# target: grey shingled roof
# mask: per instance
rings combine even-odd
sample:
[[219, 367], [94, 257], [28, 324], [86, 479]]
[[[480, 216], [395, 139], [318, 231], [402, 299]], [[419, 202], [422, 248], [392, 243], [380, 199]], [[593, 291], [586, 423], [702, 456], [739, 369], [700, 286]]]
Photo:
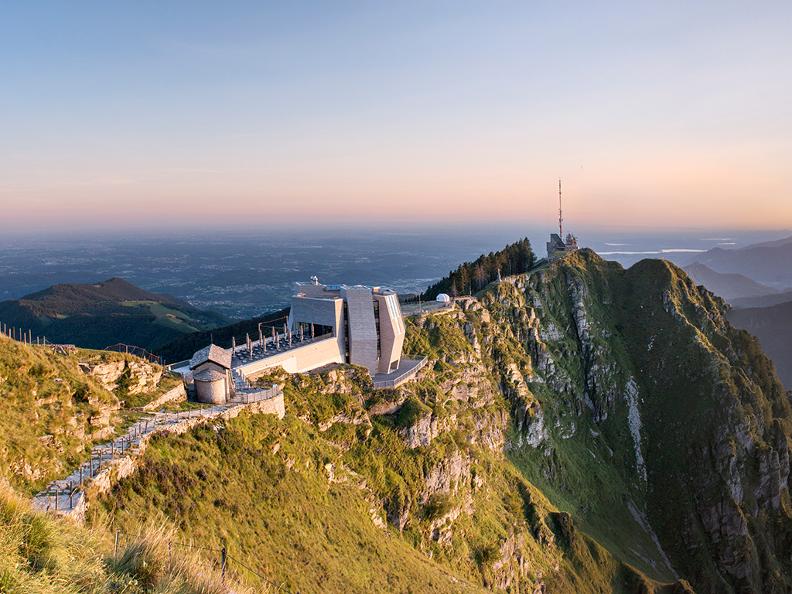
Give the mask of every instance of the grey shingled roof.
[[198, 366], [208, 361], [213, 362], [227, 369], [231, 369], [231, 364], [232, 354], [230, 349], [225, 349], [216, 345], [212, 344], [194, 353], [190, 361], [190, 369], [194, 369]]
[[196, 381], [214, 381], [221, 380], [225, 379], [225, 375], [217, 370], [208, 369], [204, 369], [194, 374], [193, 379]]

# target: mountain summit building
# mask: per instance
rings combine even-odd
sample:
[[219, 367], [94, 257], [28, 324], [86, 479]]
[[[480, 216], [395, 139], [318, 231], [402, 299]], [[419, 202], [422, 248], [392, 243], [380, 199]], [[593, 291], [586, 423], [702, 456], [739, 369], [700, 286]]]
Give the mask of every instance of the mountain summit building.
[[[402, 351], [405, 335], [405, 327], [398, 294], [392, 289], [359, 285], [322, 285], [315, 277], [309, 282], [297, 282], [287, 321], [282, 327], [270, 327], [271, 336], [266, 336], [259, 325], [259, 340], [248, 339], [238, 346], [234, 340], [229, 350], [211, 345], [196, 353], [188, 366], [173, 369], [183, 375], [189, 387], [191, 383], [204, 394], [212, 394], [213, 401], [218, 400], [221, 393], [239, 392], [249, 386], [249, 381], [278, 366], [288, 373], [304, 373], [335, 364], [350, 364], [364, 367], [371, 377], [375, 388], [393, 388], [412, 379], [426, 363], [426, 358], [416, 360], [402, 359]], [[216, 361], [212, 360], [211, 374], [203, 370], [213, 354], [224, 363], [222, 369], [216, 369]], [[213, 382], [212, 387], [203, 384]]]
[[558, 186], [559, 208], [559, 234], [552, 233], [549, 240], [546, 245], [548, 261], [552, 262], [562, 257], [566, 254], [578, 250], [578, 245], [576, 237], [569, 232], [564, 240], [563, 231], [562, 199], [561, 182], [559, 178]]
[[343, 362], [365, 367], [373, 377], [377, 373], [387, 374], [396, 371], [399, 367], [405, 331], [398, 295], [395, 291], [378, 287], [335, 285], [322, 285], [316, 281], [296, 283], [296, 292], [293, 297], [287, 325], [291, 333], [304, 335], [309, 328], [313, 336], [327, 334], [336, 338], [339, 358]]
[[577, 250], [578, 248], [577, 240], [573, 234], [567, 234], [566, 240], [562, 240], [560, 235], [553, 232], [550, 236], [550, 241], [546, 243], [548, 260], [552, 262], [562, 257], [566, 254]]

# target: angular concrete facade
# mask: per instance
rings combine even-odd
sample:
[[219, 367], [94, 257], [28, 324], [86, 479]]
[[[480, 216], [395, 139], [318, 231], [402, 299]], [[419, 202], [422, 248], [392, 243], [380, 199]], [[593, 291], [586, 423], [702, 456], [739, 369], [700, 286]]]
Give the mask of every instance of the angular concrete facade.
[[372, 291], [368, 286], [342, 287], [342, 293], [346, 307], [346, 324], [348, 332], [348, 363], [366, 367], [372, 375], [377, 371], [379, 358], [377, 324], [373, 303]]
[[235, 397], [245, 390], [248, 381], [264, 374], [277, 366], [290, 373], [303, 373], [332, 364], [348, 363], [366, 367], [374, 382], [391, 387], [406, 380], [416, 361], [402, 361], [401, 357], [405, 334], [405, 328], [397, 292], [392, 290], [366, 286], [324, 285], [313, 282], [297, 284], [286, 326], [282, 333], [274, 330], [271, 338], [262, 335], [258, 341], [250, 341], [231, 350], [211, 345], [197, 352], [189, 364], [189, 371], [181, 367], [183, 374], [205, 372], [195, 379], [200, 398], [214, 402], [220, 400], [223, 392], [226, 400]]
[[379, 325], [380, 351], [377, 371], [381, 373], [389, 373], [398, 369], [405, 335], [405, 328], [401, 312], [398, 296], [395, 292], [384, 293], [375, 292], [373, 296], [378, 305]]
[[309, 324], [330, 327], [337, 340], [343, 361], [365, 367], [372, 376], [378, 373], [388, 373], [397, 369], [401, 358], [405, 329], [397, 293], [389, 289], [374, 288], [360, 285], [352, 286], [341, 285], [329, 286], [312, 283], [297, 283], [297, 289], [293, 299], [288, 324], [292, 334]]

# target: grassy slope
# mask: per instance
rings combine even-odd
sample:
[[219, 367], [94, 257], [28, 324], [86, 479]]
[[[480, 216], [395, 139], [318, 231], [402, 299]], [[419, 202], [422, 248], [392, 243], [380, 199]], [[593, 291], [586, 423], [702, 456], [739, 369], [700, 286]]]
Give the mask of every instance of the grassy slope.
[[[27, 346], [0, 336], [0, 592], [11, 594], [96, 594], [108, 592], [135, 594], [154, 592], [162, 594], [219, 594], [229, 592], [217, 573], [199, 557], [179, 551], [169, 555], [166, 542], [172, 536], [155, 524], [141, 523], [125, 537], [118, 558], [112, 556], [112, 539], [103, 525], [96, 525], [90, 530], [79, 528], [69, 521], [33, 511], [27, 496], [52, 480], [62, 476], [87, 456], [92, 440], [91, 418], [118, 407], [118, 398], [80, 371], [78, 361], [121, 360], [135, 358], [117, 353], [82, 351], [62, 356], [47, 348]], [[111, 426], [121, 427], [126, 421], [126, 413], [122, 410], [110, 415]], [[245, 588], [234, 586], [236, 594], [246, 593]], [[168, 386], [166, 381], [155, 391], [155, 395]], [[135, 396], [144, 402], [151, 395]]]
[[16, 488], [26, 492], [36, 492], [52, 480], [67, 475], [70, 470], [87, 458], [92, 443], [108, 439], [99, 434], [100, 429], [122, 427], [134, 413], [123, 406], [141, 406], [175, 384], [167, 375], [153, 392], [131, 396], [124, 393], [123, 386], [115, 393], [107, 391], [96, 381], [82, 372], [79, 366], [80, 361], [99, 361], [136, 360], [133, 356], [110, 352], [81, 350], [67, 355], [59, 354], [46, 347], [28, 346], [0, 335], [0, 478], [6, 479]]
[[[610, 430], [593, 421], [586, 405], [581, 403], [585, 366], [577, 342], [575, 325], [571, 315], [572, 306], [563, 274], [558, 274], [558, 265], [543, 269], [541, 280], [537, 280], [529, 291], [538, 293], [544, 308], [540, 315], [543, 325], [553, 325], [560, 330], [560, 339], [548, 342], [548, 347], [568, 384], [568, 391], [560, 393], [536, 376], [537, 381], [528, 383], [533, 397], [541, 403], [551, 448], [517, 447], [508, 450], [509, 459], [561, 509], [572, 514], [583, 529], [615, 555], [661, 581], [672, 581], [675, 575], [666, 569], [651, 538], [633, 518], [628, 509], [628, 501], [641, 507], [642, 493], [636, 488], [633, 459], [623, 456], [633, 448], [626, 427], [626, 410], [619, 405], [610, 415], [611, 426], [621, 429]], [[483, 301], [498, 323], [487, 326], [487, 332], [495, 334], [491, 366], [498, 369], [506, 363], [523, 360], [525, 348], [518, 338], [525, 325], [525, 298], [521, 290], [509, 283], [490, 287], [483, 297]], [[595, 264], [569, 257], [564, 264], [582, 279], [591, 292], [591, 323], [615, 328], [617, 321], [609, 307], [607, 278], [617, 265], [600, 261]], [[610, 360], [613, 370], [610, 380], [617, 385], [623, 382], [631, 366], [624, 349], [610, 341], [598, 340], [595, 335], [594, 343], [601, 351], [598, 356]], [[520, 436], [514, 432], [510, 441], [517, 442]]]
[[[169, 552], [166, 543], [170, 535], [162, 530], [151, 530], [127, 540], [115, 558], [109, 534], [103, 529], [88, 530], [77, 526], [70, 521], [32, 511], [28, 502], [21, 499], [6, 486], [0, 484], [0, 592], [7, 594], [98, 594], [108, 593], [143, 594], [154, 592], [161, 594], [228, 594], [230, 586], [238, 594], [250, 593], [231, 578], [224, 585], [217, 572], [197, 556], [181, 551]], [[268, 592], [265, 587], [256, 592]]]
[[[354, 591], [451, 592], [477, 591], [476, 587], [454, 578], [399, 539], [375, 527], [368, 515], [368, 504], [354, 483], [328, 483], [323, 465], [339, 455], [303, 423], [290, 417], [284, 423], [268, 416], [244, 416], [228, 424], [225, 431], [216, 432], [212, 427], [203, 427], [183, 436], [157, 440], [147, 452], [147, 463], [133, 481], [125, 481], [104, 508], [124, 530], [134, 530], [143, 517], [161, 517], [177, 525], [183, 538], [214, 548], [226, 542], [231, 554], [278, 583], [285, 583], [290, 590], [335, 592]], [[276, 442], [281, 447], [275, 456], [272, 451]]]
[[[535, 297], [543, 327], [555, 326], [560, 333], [545, 342], [555, 364], [550, 374], [529, 385], [544, 410], [549, 439], [539, 448], [521, 446], [510, 451], [511, 459], [561, 508], [572, 512], [586, 530], [618, 556], [660, 579], [672, 577], [652, 539], [629, 514], [629, 502], [647, 513], [676, 568], [706, 589], [728, 588], [719, 572], [729, 561], [729, 553], [720, 553], [696, 521], [701, 509], [724, 499], [726, 488], [716, 458], [726, 453], [710, 454], [722, 436], [754, 424], [757, 417], [768, 429], [764, 435], [753, 429], [750, 435], [765, 452], [778, 426], [788, 435], [789, 405], [769, 363], [753, 340], [725, 324], [723, 303], [697, 288], [679, 269], [659, 261], [643, 261], [627, 271], [583, 251], [528, 277], [525, 291], [506, 283], [490, 288], [482, 297], [498, 321], [496, 342], [510, 344], [519, 353], [525, 296]], [[765, 565], [767, 587], [778, 587], [784, 570], [777, 565], [788, 531], [785, 506], [775, 520], [763, 513], [749, 523], [750, 537], [734, 543], [734, 550]], [[642, 445], [649, 476], [648, 488], [638, 479], [623, 394], [626, 379], [631, 376], [638, 381], [642, 424]], [[570, 283], [576, 279], [586, 288], [585, 311], [590, 327], [590, 353], [585, 353], [573, 321]], [[743, 480], [749, 510], [758, 479], [757, 465]], [[664, 306], [664, 293], [686, 318], [684, 323], [676, 322]], [[595, 422], [586, 391], [595, 409], [607, 411], [607, 418]], [[595, 386], [587, 386], [583, 379], [595, 377]], [[758, 574], [746, 586], [757, 587]], [[745, 465], [756, 465], [758, 461], [747, 459]]]
[[[634, 290], [622, 293], [624, 310], [632, 324], [626, 324], [624, 335], [635, 353], [635, 364], [644, 371], [644, 382], [647, 455], [655, 461], [649, 468], [654, 475], [647, 497], [662, 539], [669, 544], [669, 551], [690, 576], [721, 589], [729, 580], [718, 562], [719, 544], [707, 538], [704, 526], [698, 521], [703, 507], [734, 506], [734, 514], [748, 523], [746, 535], [721, 537], [755, 567], [756, 574], [738, 587], [788, 588], [790, 584], [786, 569], [778, 564], [786, 561], [791, 527], [788, 497], [778, 516], [764, 509], [759, 515], [750, 512], [760, 480], [757, 458], [742, 455], [734, 444], [742, 427], [750, 435], [757, 455], [774, 448], [775, 433], [787, 442], [792, 432], [792, 416], [787, 398], [771, 364], [753, 339], [727, 325], [724, 305], [708, 293], [699, 291], [680, 270], [667, 263], [646, 262], [635, 265], [624, 275]], [[739, 507], [728, 496], [719, 457], [726, 455], [721, 446], [724, 437], [731, 441], [726, 450], [736, 451], [735, 464], [746, 467], [741, 482], [746, 493]], [[666, 291], [684, 319], [685, 325], [674, 324], [663, 309], [659, 296]], [[692, 550], [679, 540], [678, 531], [684, 525], [688, 538], [705, 544]], [[644, 346], [656, 335], [666, 335], [650, 352]]]
[[27, 346], [0, 336], [0, 436], [0, 473], [15, 486], [21, 489], [35, 491], [53, 479], [69, 473], [65, 471], [84, 459], [95, 427], [91, 422], [92, 418], [101, 416], [104, 411], [118, 408], [118, 399], [80, 371], [76, 355], [58, 355], [48, 348]]

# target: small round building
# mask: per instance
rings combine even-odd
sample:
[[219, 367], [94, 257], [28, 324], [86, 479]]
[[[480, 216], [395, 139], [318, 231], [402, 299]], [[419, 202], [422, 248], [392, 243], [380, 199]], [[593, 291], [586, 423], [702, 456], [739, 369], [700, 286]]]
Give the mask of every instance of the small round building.
[[203, 403], [222, 404], [226, 402], [227, 388], [227, 380], [226, 375], [218, 371], [210, 369], [204, 369], [194, 374], [193, 377], [195, 388], [196, 400]]
[[233, 386], [231, 380], [232, 354], [230, 350], [212, 344], [195, 353], [190, 363], [196, 400], [205, 403], [222, 404], [227, 402], [231, 399]]
[[436, 296], [436, 301], [440, 303], [449, 303], [451, 302], [451, 298], [448, 294], [444, 293], [441, 293]]

